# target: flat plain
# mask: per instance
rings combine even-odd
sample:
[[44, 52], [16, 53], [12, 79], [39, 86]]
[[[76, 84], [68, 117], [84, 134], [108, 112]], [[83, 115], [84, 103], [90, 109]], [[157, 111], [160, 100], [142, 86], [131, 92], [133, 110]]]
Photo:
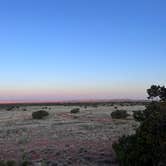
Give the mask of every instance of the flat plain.
[[[75, 166], [106, 166], [110, 165], [114, 166], [117, 165], [116, 159], [112, 147], [112, 143], [118, 140], [119, 136], [133, 134], [139, 124], [132, 118], [133, 111], [144, 110], [145, 106], [142, 104], [133, 104], [127, 103], [123, 104], [117, 103], [112, 104], [82, 105], [27, 105], [11, 106], [9, 105], [0, 107], [0, 160], [14, 160], [18, 162], [25, 161], [30, 161], [31, 165], [66, 166], [70, 165]], [[112, 119], [110, 113], [118, 109], [121, 110], [126, 110], [131, 115], [124, 119]], [[32, 112], [38, 111], [43, 110], [48, 111], [50, 115], [41, 120], [36, 120], [32, 118]], [[72, 114], [70, 111], [75, 108], [81, 109], [78, 113]]]

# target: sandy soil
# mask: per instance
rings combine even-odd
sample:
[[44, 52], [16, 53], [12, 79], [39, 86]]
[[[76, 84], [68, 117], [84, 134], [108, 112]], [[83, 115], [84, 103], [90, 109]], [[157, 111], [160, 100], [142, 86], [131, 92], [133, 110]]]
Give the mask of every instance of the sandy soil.
[[[0, 160], [14, 160], [18, 161], [27, 160], [32, 161], [33, 165], [68, 166], [68, 165], [77, 166], [98, 166], [117, 165], [112, 147], [112, 143], [117, 140], [120, 136], [134, 133], [135, 129], [139, 124], [133, 120], [132, 116], [129, 116], [126, 120], [112, 120], [110, 113], [115, 110], [115, 106], [104, 106], [92, 107], [88, 106], [87, 108], [74, 106], [20, 106], [19, 108], [15, 108], [9, 111], [4, 108], [0, 108]], [[33, 112], [38, 110], [45, 110], [49, 112], [49, 116], [42, 120], [33, 120], [31, 116]], [[143, 110], [144, 106], [137, 105], [133, 106], [120, 106], [119, 104], [118, 109], [122, 109], [127, 110], [132, 115], [132, 111], [139, 110]], [[76, 114], [71, 114], [70, 110], [74, 108], [80, 108], [80, 112]]]

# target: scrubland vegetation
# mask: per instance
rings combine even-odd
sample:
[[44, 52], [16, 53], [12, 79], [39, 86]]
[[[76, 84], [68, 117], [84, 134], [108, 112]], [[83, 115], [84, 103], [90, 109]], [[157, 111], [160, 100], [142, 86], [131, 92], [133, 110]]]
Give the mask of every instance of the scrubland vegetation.
[[1, 159], [0, 166], [15, 166], [46, 165], [50, 166], [57, 165], [72, 165], [77, 164], [83, 166], [89, 165], [90, 166], [119, 166], [144, 166], [148, 165], [157, 166], [164, 166], [166, 157], [166, 104], [165, 91], [164, 87], [157, 86], [153, 86], [147, 90], [149, 97], [149, 101], [141, 102], [116, 102], [94, 103], [70, 103], [68, 106], [66, 103], [42, 105], [38, 104], [26, 105], [6, 105], [0, 107], [0, 130], [1, 134], [0, 155]]
[[32, 114], [33, 119], [42, 119], [50, 114], [46, 111], [42, 110], [34, 112]]
[[75, 108], [70, 111], [72, 113], [79, 113], [80, 109], [79, 108]]
[[126, 110], [117, 110], [115, 111], [114, 111], [111, 113], [111, 117], [114, 119], [125, 119], [128, 115], [129, 117], [129, 115]]
[[[150, 103], [149, 103], [144, 111], [138, 111], [134, 113], [134, 118], [141, 123], [140, 124], [140, 125], [137, 129], [135, 134], [129, 136], [125, 136], [121, 137], [117, 143], [113, 144], [113, 148], [114, 148], [117, 155], [117, 157], [121, 166], [165, 166], [166, 162], [166, 88], [164, 87], [157, 86], [153, 85], [151, 88], [147, 90], [147, 92], [149, 96], [148, 98], [154, 100]], [[155, 97], [156, 98], [158, 99], [154, 101]]]

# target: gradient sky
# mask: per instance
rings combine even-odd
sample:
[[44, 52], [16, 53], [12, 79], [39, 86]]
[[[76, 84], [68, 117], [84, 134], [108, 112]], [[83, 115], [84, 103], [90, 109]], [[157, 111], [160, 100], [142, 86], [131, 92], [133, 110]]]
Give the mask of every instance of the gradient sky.
[[166, 84], [166, 78], [166, 0], [0, 0], [0, 63], [0, 101], [25, 100], [61, 100], [84, 99], [132, 98], [141, 99], [146, 97], [145, 90], [152, 84]]

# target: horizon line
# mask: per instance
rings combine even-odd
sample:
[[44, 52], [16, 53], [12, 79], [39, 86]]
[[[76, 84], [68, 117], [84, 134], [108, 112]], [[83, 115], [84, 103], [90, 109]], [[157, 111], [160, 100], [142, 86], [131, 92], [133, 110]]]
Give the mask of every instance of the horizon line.
[[22, 100], [8, 100], [0, 101], [0, 104], [38, 104], [42, 103], [40, 104], [49, 103], [47, 104], [51, 103], [50, 104], [56, 103], [54, 104], [58, 103], [56, 104], [60, 103], [58, 104], [63, 103], [82, 103], [86, 102], [90, 103], [95, 102], [128, 102], [141, 101], [139, 102], [143, 101], [147, 101], [149, 99], [135, 99], [125, 98], [127, 99], [123, 98], [116, 98], [118, 99], [114, 98], [116, 99], [82, 99], [66, 100], [28, 100], [30, 101]]

